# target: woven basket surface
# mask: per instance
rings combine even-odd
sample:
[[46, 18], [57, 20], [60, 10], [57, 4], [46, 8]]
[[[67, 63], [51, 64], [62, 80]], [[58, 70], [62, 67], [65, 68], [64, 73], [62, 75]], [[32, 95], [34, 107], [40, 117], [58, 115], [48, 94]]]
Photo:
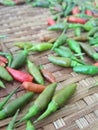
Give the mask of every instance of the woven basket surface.
[[[29, 56], [30, 60], [34, 62], [37, 66], [41, 64], [46, 68], [52, 72], [55, 76], [58, 83], [58, 86], [56, 90], [57, 91], [63, 87], [65, 85], [72, 83], [77, 83], [78, 87], [75, 93], [72, 97], [66, 104], [64, 107], [58, 110], [54, 113], [48, 117], [41, 121], [35, 124], [36, 129], [39, 130], [50, 130], [48, 129], [55, 130], [98, 130], [98, 88], [96, 87], [92, 87], [97, 80], [98, 82], [98, 75], [94, 76], [91, 76], [74, 73], [71, 68], [65, 68], [54, 65], [48, 61], [47, 57], [49, 56], [47, 55], [55, 55], [54, 53], [49, 51], [44, 51], [46, 52], [36, 53], [31, 53]], [[22, 5], [20, 6], [8, 7], [0, 6], [0, 35], [5, 35], [8, 37], [1, 39], [0, 38], [0, 42], [3, 43], [4, 47], [0, 46], [0, 50], [3, 51], [7, 50], [14, 55], [18, 53], [20, 50], [18, 47], [14, 46], [14, 43], [17, 42], [32, 41], [30, 42], [36, 43], [40, 42], [41, 37], [46, 36], [52, 36], [54, 37], [60, 35], [56, 32], [53, 32], [47, 31], [47, 18], [51, 16], [50, 12], [48, 9], [38, 8], [32, 8], [31, 5]], [[0, 89], [0, 100], [4, 100], [2, 99], [18, 86], [20, 86], [20, 89], [18, 91], [13, 97], [11, 100], [12, 100], [18, 97], [24, 93], [25, 93], [25, 91], [21, 86], [22, 85], [18, 82], [14, 81], [13, 83], [5, 83], [6, 85], [6, 89]], [[12, 118], [7, 118], [7, 119], [0, 121], [0, 130], [5, 130], [7, 125], [11, 119]], [[30, 103], [23, 109], [22, 109], [18, 117], [18, 119], [22, 116], [27, 112], [28, 108], [31, 104]], [[18, 127], [17, 126], [16, 130], [25, 130], [25, 123], [23, 123]], [[92, 61], [89, 57], [85, 57], [85, 59], [88, 63], [92, 63]], [[70, 31], [67, 35], [71, 37], [74, 34]], [[22, 69], [25, 71], [25, 68]]]

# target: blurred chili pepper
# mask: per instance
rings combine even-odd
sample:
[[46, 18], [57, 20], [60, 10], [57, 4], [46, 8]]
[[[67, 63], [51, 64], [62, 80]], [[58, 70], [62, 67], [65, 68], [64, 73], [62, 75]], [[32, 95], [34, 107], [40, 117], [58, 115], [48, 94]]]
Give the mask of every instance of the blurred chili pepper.
[[93, 14], [91, 10], [86, 10], [85, 12], [87, 15], [92, 16]]
[[0, 1], [1, 4], [8, 6], [14, 6], [15, 4], [16, 3], [12, 0], [2, 0], [4, 1]]
[[98, 44], [98, 37], [96, 38], [89, 37], [88, 39], [88, 43], [91, 45], [95, 45]]
[[74, 93], [76, 89], [77, 85], [74, 83], [72, 84], [70, 84], [65, 86], [54, 95], [50, 103], [49, 103], [47, 108], [45, 112], [40, 116], [38, 118], [35, 122], [34, 120], [34, 123], [39, 121], [43, 119], [51, 114], [60, 108], [64, 106], [68, 99], [71, 98], [71, 97]]
[[88, 37], [86, 33], [85, 35], [84, 35], [73, 37], [73, 40], [78, 41], [79, 41], [83, 42], [88, 41]]
[[51, 72], [46, 69], [44, 69], [43, 65], [40, 65], [39, 68], [42, 74], [48, 81], [52, 83], [55, 82], [56, 82], [56, 78], [55, 77]]
[[16, 42], [14, 45], [22, 49], [24, 49], [25, 46], [27, 50], [28, 49], [32, 47], [34, 45], [30, 42]]
[[2, 110], [5, 105], [9, 100], [16, 92], [19, 88], [18, 86], [16, 89], [15, 89], [8, 95], [3, 99], [4, 100], [0, 102], [0, 110]]
[[16, 119], [19, 113], [19, 109], [18, 109], [12, 119], [9, 123], [6, 130], [13, 130], [15, 126]]
[[3, 66], [0, 66], [0, 77], [5, 80], [8, 81], [13, 81], [13, 79], [11, 75], [9, 73]]
[[45, 86], [38, 84], [37, 84], [30, 82], [26, 81], [22, 83], [22, 86], [28, 91], [29, 91], [37, 93], [41, 93], [45, 88]]
[[33, 80], [33, 76], [32, 76], [29, 74], [25, 72], [19, 70], [13, 69], [9, 67], [6, 67], [7, 71], [11, 74], [14, 79], [20, 82], [29, 81], [27, 82], [32, 82]]
[[27, 60], [27, 66], [29, 73], [33, 76], [35, 81], [38, 83], [43, 85], [44, 84], [44, 80], [42, 75], [41, 75], [40, 71], [36, 65], [32, 62], [29, 60]]
[[80, 36], [81, 34], [81, 28], [79, 27], [78, 26], [75, 30], [75, 36]]
[[39, 96], [38, 96], [34, 102], [34, 103], [29, 109], [29, 110], [25, 116], [20, 119], [19, 123], [24, 121], [27, 120], [31, 119], [32, 117], [36, 115], [40, 112], [44, 110], [45, 110], [53, 95], [57, 86], [57, 83], [51, 83], [53, 84], [49, 84]]
[[39, 7], [48, 8], [49, 6], [49, 2], [45, 0], [37, 0], [39, 1], [34, 1], [32, 4], [33, 7]]
[[69, 16], [67, 19], [68, 22], [75, 23], [85, 24], [87, 20], [85, 19], [74, 16]]
[[86, 44], [82, 43], [79, 42], [79, 43], [82, 48], [86, 53], [87, 55], [91, 57], [95, 60], [98, 60], [98, 53], [96, 53], [96, 52], [93, 47], [92, 47], [88, 44], [84, 43]]
[[48, 25], [50, 26], [55, 24], [55, 22], [52, 18], [48, 18]]
[[93, 65], [78, 65], [80, 66], [75, 66], [73, 69], [74, 72], [84, 74], [94, 75], [98, 74], [98, 67]]
[[3, 57], [5, 56], [0, 56], [0, 61], [4, 62], [6, 65], [8, 62], [7, 58]]
[[74, 40], [70, 39], [67, 39], [67, 44], [69, 45], [70, 49], [74, 51], [75, 52], [80, 55], [81, 60], [83, 60], [84, 59], [82, 55], [82, 51], [80, 46], [78, 42]]
[[72, 10], [72, 14], [75, 15], [80, 13], [79, 7], [77, 6], [75, 6]]
[[11, 68], [18, 69], [25, 65], [28, 55], [28, 52], [25, 48], [24, 50], [17, 54], [16, 57], [15, 56], [11, 64]]
[[4, 62], [0, 61], [0, 66], [1, 66], [5, 67], [6, 65]]
[[26, 130], [35, 130], [35, 128], [33, 124], [32, 124], [30, 120], [28, 120], [26, 126]]
[[19, 109], [20, 109], [26, 104], [30, 101], [31, 101], [32, 97], [33, 99], [34, 93], [32, 92], [28, 92], [23, 95], [8, 103], [0, 112], [0, 120], [2, 120], [13, 115], [14, 113], [15, 115], [16, 110]]
[[93, 36], [97, 31], [98, 33], [98, 27], [96, 27], [92, 29], [88, 32], [88, 36], [90, 37]]
[[68, 23], [68, 28], [72, 29], [73, 27], [74, 29], [83, 27], [83, 25], [78, 23], [77, 24], [73, 23]]
[[3, 82], [3, 81], [0, 80], [0, 87], [2, 88], [6, 88]]
[[53, 44], [51, 43], [47, 43], [49, 42], [45, 43], [35, 44], [29, 49], [27, 50], [32, 51], [36, 51], [40, 52], [48, 50], [52, 48]]
[[94, 63], [93, 65], [98, 67], [98, 62]]

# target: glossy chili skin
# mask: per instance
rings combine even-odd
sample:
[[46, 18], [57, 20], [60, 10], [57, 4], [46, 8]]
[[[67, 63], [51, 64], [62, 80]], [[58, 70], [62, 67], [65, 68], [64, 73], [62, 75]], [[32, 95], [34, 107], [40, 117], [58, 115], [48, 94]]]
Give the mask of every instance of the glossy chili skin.
[[40, 71], [36, 65], [32, 62], [29, 60], [27, 60], [27, 66], [29, 73], [33, 76], [35, 81], [38, 83], [43, 85], [44, 83], [44, 79]]
[[5, 80], [11, 82], [9, 81], [13, 81], [13, 78], [6, 69], [2, 66], [0, 66], [0, 77]]
[[74, 72], [84, 74], [94, 75], [98, 74], [98, 67], [97, 66], [89, 65], [78, 65], [80, 66], [75, 66], [73, 69]]
[[37, 114], [45, 109], [46, 109], [46, 108], [52, 97], [54, 93], [57, 86], [57, 85], [56, 81], [55, 83], [49, 84], [44, 90], [36, 99], [34, 102], [34, 104], [30, 107], [28, 112], [25, 116], [21, 118], [19, 122], [20, 122], [31, 119], [33, 116], [37, 115]]
[[55, 93], [50, 103], [49, 103], [47, 108], [45, 112], [40, 116], [38, 118], [35, 122], [39, 121], [43, 119], [54, 112], [58, 109], [64, 106], [67, 101], [74, 93], [76, 89], [77, 85], [74, 83], [72, 84], [68, 84], [70, 85], [65, 86], [60, 90]]
[[24, 66], [26, 62], [28, 56], [28, 52], [25, 48], [24, 50], [17, 54], [16, 57], [15, 56], [11, 64], [11, 68], [18, 69]]
[[23, 95], [17, 98], [6, 105], [0, 112], [0, 120], [2, 120], [13, 115], [16, 111], [17, 109], [21, 109], [23, 106], [24, 105], [26, 104], [33, 98], [34, 94], [33, 92], [28, 92]]
[[98, 60], [98, 53], [95, 53], [97, 52], [93, 49], [95, 48], [93, 48], [88, 44], [84, 43], [86, 44], [79, 42], [81, 43], [79, 43], [82, 48], [86, 53], [87, 55], [91, 57], [95, 60]]

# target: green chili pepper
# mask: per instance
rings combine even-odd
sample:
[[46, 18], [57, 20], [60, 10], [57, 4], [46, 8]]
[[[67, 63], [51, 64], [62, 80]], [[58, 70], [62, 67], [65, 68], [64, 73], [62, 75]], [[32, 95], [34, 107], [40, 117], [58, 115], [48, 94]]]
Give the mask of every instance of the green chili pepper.
[[19, 87], [17, 88], [11, 92], [8, 96], [4, 98], [4, 100], [0, 102], [0, 110], [2, 110], [4, 106], [15, 93]]
[[88, 32], [88, 35], [89, 37], [92, 36], [97, 32], [98, 32], [98, 27], [96, 27], [92, 29]]
[[33, 2], [32, 6], [35, 7], [41, 7], [48, 8], [49, 6], [49, 2], [44, 0], [41, 0]]
[[26, 130], [35, 130], [35, 128], [33, 124], [32, 124], [30, 120], [28, 120], [26, 126]]
[[81, 60], [83, 60], [83, 58], [80, 45], [79, 44], [79, 43], [74, 40], [70, 39], [69, 40], [68, 38], [67, 43], [71, 49], [75, 52], [80, 55]]
[[98, 33], [97, 31], [94, 35], [94, 38], [98, 38]]
[[98, 67], [97, 66], [89, 65], [78, 65], [80, 66], [75, 66], [73, 69], [74, 72], [84, 74], [94, 75], [98, 74]]
[[23, 95], [17, 98], [6, 105], [0, 112], [0, 120], [4, 119], [13, 115], [16, 111], [16, 110], [21, 108], [25, 105], [33, 98], [34, 94], [33, 92], [30, 92], [26, 93]]
[[0, 77], [5, 80], [8, 81], [13, 81], [13, 78], [12, 77], [8, 72], [3, 66], [0, 66]]
[[84, 43], [86, 44], [82, 43], [79, 43], [82, 48], [86, 53], [88, 55], [94, 59], [94, 60], [98, 60], [98, 53], [96, 53], [96, 52], [93, 47], [92, 47], [88, 44]]
[[4, 82], [0, 80], [0, 87], [2, 88], [6, 88], [4, 83], [2, 83]]
[[16, 42], [14, 45], [22, 49], [24, 49], [25, 46], [27, 50], [28, 49], [32, 47], [34, 45], [30, 42]]
[[43, 119], [54, 112], [58, 109], [64, 106], [68, 99], [72, 96], [76, 89], [77, 85], [74, 83], [66, 86], [65, 86], [54, 95], [51, 101], [48, 105], [47, 109], [46, 110], [35, 122], [39, 121]]
[[81, 34], [81, 28], [78, 28], [78, 26], [75, 30], [75, 36], [80, 36]]
[[48, 50], [52, 48], [53, 44], [51, 43], [40, 43], [42, 44], [37, 44], [33, 45], [30, 49], [27, 50], [31, 51], [39, 51], [40, 52]]
[[98, 37], [96, 38], [89, 37], [89, 41], [87, 42], [91, 45], [95, 45], [98, 44]]
[[80, 28], [84, 26], [82, 24], [78, 24], [77, 22], [77, 24], [73, 23], [68, 23], [68, 28], [70, 29], [75, 28], [73, 29], [78, 28]]
[[19, 109], [18, 109], [12, 119], [9, 123], [9, 124], [6, 130], [13, 130], [15, 125], [16, 119], [18, 115], [19, 111]]
[[44, 110], [47, 106], [51, 99], [54, 93], [57, 86], [57, 83], [51, 83], [53, 84], [49, 84], [44, 90], [37, 98], [34, 102], [33, 106], [30, 107], [28, 112], [24, 117], [20, 119], [19, 123], [23, 121], [28, 120], [39, 113], [40, 112]]
[[66, 26], [66, 24], [62, 23], [57, 23], [53, 25], [48, 27], [47, 29], [51, 31], [57, 31], [64, 30], [64, 29]]
[[36, 82], [43, 85], [44, 83], [44, 79], [40, 71], [34, 63], [29, 60], [27, 60], [27, 65], [29, 73], [33, 76]]
[[81, 14], [78, 14], [75, 16], [86, 19], [88, 20], [92, 18], [92, 16], [90, 16], [84, 13], [79, 13]]
[[15, 5], [15, 2], [11, 0], [3, 0], [3, 3], [1, 0], [0, 3], [8, 6], [12, 6]]
[[0, 35], [0, 39], [8, 37], [5, 35]]
[[28, 52], [25, 48], [22, 52], [18, 53], [16, 57], [15, 56], [11, 64], [11, 68], [18, 69], [22, 67], [26, 62], [28, 54]]
[[65, 30], [66, 32], [67, 27], [66, 27], [63, 32], [57, 39], [54, 43], [52, 49], [50, 50], [53, 50], [61, 45], [63, 45], [66, 41]]

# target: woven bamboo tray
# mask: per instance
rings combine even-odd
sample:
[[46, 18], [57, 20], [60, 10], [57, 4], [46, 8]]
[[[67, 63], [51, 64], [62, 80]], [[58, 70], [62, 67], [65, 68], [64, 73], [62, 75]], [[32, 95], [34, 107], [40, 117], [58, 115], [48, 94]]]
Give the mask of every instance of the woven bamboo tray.
[[[39, 130], [98, 130], [98, 89], [97, 87], [93, 88], [91, 88], [96, 81], [98, 81], [98, 77], [97, 75], [92, 77], [87, 75], [82, 75], [74, 73], [71, 68], [65, 68], [54, 65], [48, 61], [47, 57], [48, 55], [52, 55], [54, 54], [49, 51], [45, 51], [47, 52], [31, 54], [29, 56], [30, 60], [35, 62], [36, 65], [43, 64], [45, 68], [46, 68], [52, 72], [55, 76], [58, 83], [58, 85], [57, 90], [61, 89], [63, 86], [72, 83], [76, 82], [78, 86], [76, 92], [63, 108], [54, 113], [50, 116], [39, 122], [35, 124], [36, 129]], [[7, 35], [7, 38], [1, 39], [0, 43], [3, 43], [4, 47], [3, 49], [0, 45], [0, 50], [3, 51], [7, 49], [14, 55], [20, 51], [19, 48], [14, 46], [15, 41], [16, 42], [27, 41], [35, 42], [40, 42], [40, 38], [44, 35], [49, 36], [49, 35], [53, 36], [57, 36], [59, 34], [55, 32], [50, 32], [46, 30], [47, 26], [47, 18], [51, 15], [48, 9], [37, 8], [33, 8], [29, 5], [22, 5], [20, 6], [8, 7], [0, 6], [0, 35]], [[6, 90], [0, 89], [0, 100], [1, 100], [15, 88], [22, 85], [21, 84], [15, 81], [12, 83], [5, 83], [6, 85]], [[8, 118], [0, 122], [0, 130], [5, 130], [7, 125], [11, 119], [12, 118]], [[13, 96], [12, 100], [25, 93], [25, 91], [21, 86], [20, 88], [17, 93]], [[18, 119], [27, 112], [29, 105], [30, 107], [30, 102], [20, 113], [18, 117]], [[18, 130], [25, 130], [25, 122], [15, 129]], [[85, 59], [88, 63], [92, 63], [92, 61], [89, 57], [85, 57]], [[70, 36], [72, 36], [72, 33], [69, 33]], [[25, 70], [25, 68], [22, 69]]]

